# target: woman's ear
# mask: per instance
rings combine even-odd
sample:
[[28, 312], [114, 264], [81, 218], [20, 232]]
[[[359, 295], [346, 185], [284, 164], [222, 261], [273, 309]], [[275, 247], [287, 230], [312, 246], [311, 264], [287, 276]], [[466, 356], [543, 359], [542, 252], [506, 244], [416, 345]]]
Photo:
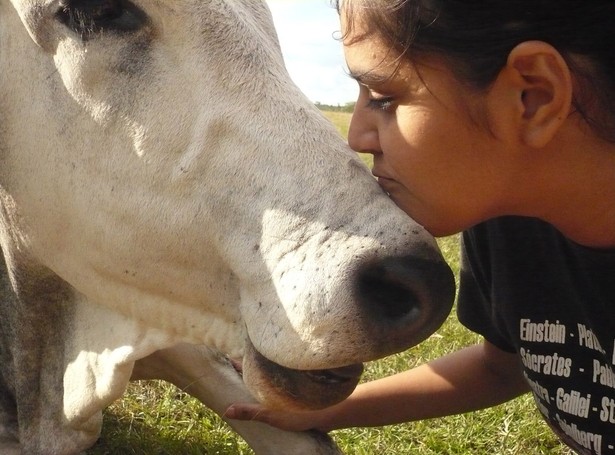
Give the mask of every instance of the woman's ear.
[[549, 44], [538, 41], [528, 41], [518, 45], [510, 52], [507, 65], [517, 71], [522, 81], [521, 101], [523, 108], [523, 117], [526, 121], [525, 130], [521, 136], [529, 146], [540, 147], [547, 143], [570, 114], [572, 99], [572, 79], [569, 67], [559, 52]]
[[[553, 47], [545, 42], [537, 41], [527, 41], [516, 46], [510, 53], [505, 67], [499, 75], [494, 86], [505, 89], [507, 94], [512, 96], [514, 115], [518, 138], [526, 145], [535, 148], [540, 148], [546, 145], [553, 137], [571, 112], [573, 87], [570, 69], [560, 53]], [[510, 97], [506, 95], [507, 101], [511, 101]]]

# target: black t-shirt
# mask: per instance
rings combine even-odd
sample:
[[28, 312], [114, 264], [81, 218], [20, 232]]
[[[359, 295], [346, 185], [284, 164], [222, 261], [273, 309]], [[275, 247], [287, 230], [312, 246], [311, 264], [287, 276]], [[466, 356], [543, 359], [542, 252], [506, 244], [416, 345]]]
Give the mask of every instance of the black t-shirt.
[[568, 240], [552, 226], [537, 219], [518, 217], [502, 217], [481, 224], [464, 233], [460, 292], [458, 304], [458, 317], [463, 324], [503, 350], [519, 353], [525, 376], [533, 392], [537, 406], [555, 432], [567, 444], [581, 454], [615, 454], [615, 250], [595, 250], [578, 245]]

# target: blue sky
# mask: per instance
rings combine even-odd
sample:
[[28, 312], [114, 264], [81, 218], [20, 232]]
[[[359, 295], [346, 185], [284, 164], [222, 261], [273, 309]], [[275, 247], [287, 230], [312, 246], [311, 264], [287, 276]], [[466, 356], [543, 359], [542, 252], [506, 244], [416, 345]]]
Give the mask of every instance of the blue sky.
[[339, 30], [339, 18], [336, 11], [331, 6], [329, 0], [267, 0], [273, 16], [287, 68], [294, 82], [298, 85], [311, 101], [334, 105], [341, 105], [355, 101], [358, 90], [356, 83], [348, 77], [344, 69], [344, 61], [341, 43], [334, 38]]

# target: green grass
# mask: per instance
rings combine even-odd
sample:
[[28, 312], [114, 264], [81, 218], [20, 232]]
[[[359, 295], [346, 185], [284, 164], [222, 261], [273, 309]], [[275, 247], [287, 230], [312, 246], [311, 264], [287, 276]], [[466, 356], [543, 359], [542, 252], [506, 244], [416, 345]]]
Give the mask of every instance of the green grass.
[[351, 113], [341, 112], [327, 111], [323, 113], [336, 127], [340, 133], [344, 137], [348, 137], [348, 131], [352, 115]]
[[[445, 418], [379, 428], [342, 430], [331, 433], [340, 447], [348, 455], [392, 454], [397, 455], [518, 455], [566, 455], [571, 453], [560, 444], [539, 416], [530, 396], [526, 395], [506, 404], [483, 411]], [[252, 453], [245, 443], [216, 415], [203, 407], [199, 402], [165, 382], [151, 381], [131, 384], [125, 397], [115, 403], [105, 412], [103, 434], [96, 446], [88, 451], [88, 455], [247, 455]], [[399, 372], [481, 340], [458, 323], [453, 312], [441, 328], [425, 342], [405, 352], [367, 365], [364, 380], [369, 380]], [[443, 254], [457, 275], [459, 271], [459, 248], [458, 235], [438, 240]], [[347, 133], [349, 114], [339, 113], [326, 113], [343, 134]]]

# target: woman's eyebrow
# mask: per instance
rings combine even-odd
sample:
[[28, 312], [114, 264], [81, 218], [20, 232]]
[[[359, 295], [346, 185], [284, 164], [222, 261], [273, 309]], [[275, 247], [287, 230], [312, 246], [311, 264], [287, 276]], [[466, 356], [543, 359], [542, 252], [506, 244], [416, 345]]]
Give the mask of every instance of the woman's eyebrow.
[[362, 85], [371, 85], [380, 84], [389, 80], [390, 80], [392, 75], [388, 71], [386, 74], [373, 70], [363, 71], [359, 72], [357, 71], [349, 70], [348, 75], [358, 83]]

